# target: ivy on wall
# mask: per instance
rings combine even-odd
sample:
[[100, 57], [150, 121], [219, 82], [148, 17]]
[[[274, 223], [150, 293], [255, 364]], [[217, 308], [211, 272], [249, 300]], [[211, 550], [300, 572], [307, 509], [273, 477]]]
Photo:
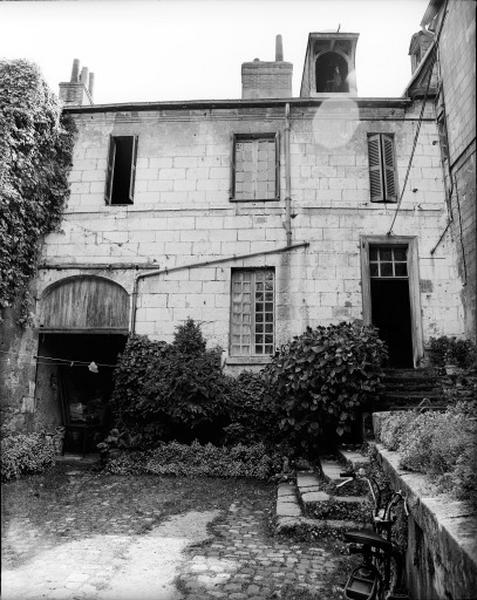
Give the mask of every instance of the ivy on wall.
[[69, 195], [68, 176], [72, 161], [75, 127], [72, 117], [62, 114], [60, 103], [48, 87], [36, 65], [24, 60], [1, 60], [0, 65], [0, 303], [0, 310], [20, 303], [19, 323], [24, 323], [28, 315], [29, 295], [28, 291], [29, 283], [34, 274], [43, 236], [58, 227], [64, 205]]

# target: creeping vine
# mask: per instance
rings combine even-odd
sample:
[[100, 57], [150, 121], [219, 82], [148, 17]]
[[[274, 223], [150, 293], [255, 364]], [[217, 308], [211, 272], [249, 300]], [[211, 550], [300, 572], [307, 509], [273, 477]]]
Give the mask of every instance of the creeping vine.
[[42, 238], [59, 226], [64, 205], [69, 195], [68, 176], [72, 163], [75, 128], [73, 120], [61, 112], [61, 105], [48, 87], [36, 65], [24, 60], [0, 60], [0, 299], [0, 312], [7, 307], [20, 306], [18, 320], [22, 325], [28, 320], [29, 284], [34, 275], [41, 249]]

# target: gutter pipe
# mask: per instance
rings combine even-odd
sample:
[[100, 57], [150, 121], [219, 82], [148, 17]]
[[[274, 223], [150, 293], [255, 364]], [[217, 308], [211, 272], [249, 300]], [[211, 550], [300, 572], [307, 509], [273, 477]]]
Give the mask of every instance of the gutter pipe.
[[290, 150], [290, 104], [288, 101], [285, 106], [285, 120], [284, 143], [285, 176], [285, 220], [284, 224], [286, 235], [287, 246], [291, 246], [292, 242], [291, 210], [291, 179]]
[[271, 250], [255, 252], [242, 255], [233, 255], [228, 257], [215, 259], [168, 268], [161, 269], [138, 274], [135, 278], [133, 286], [131, 313], [131, 333], [135, 333], [137, 306], [137, 301], [139, 284], [140, 280], [150, 277], [177, 272], [183, 270], [213, 265], [260, 256], [285, 252], [300, 248], [305, 248], [309, 246], [310, 242], [303, 242], [292, 245], [289, 245]]

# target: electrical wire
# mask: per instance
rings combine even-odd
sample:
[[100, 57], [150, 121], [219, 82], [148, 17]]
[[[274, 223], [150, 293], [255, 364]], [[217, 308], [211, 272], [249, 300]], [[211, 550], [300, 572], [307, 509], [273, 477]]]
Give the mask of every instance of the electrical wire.
[[58, 357], [50, 357], [42, 355], [31, 355], [27, 353], [0, 350], [0, 353], [5, 354], [19, 356], [24, 356], [29, 359], [23, 362], [29, 362], [32, 358], [37, 360], [39, 364], [61, 366], [89, 366], [93, 362], [99, 367], [108, 367], [115, 368], [119, 364], [101, 363], [91, 360], [85, 361], [68, 358]]
[[401, 192], [390, 227], [387, 233], [387, 237], [391, 235], [397, 217], [400, 209], [406, 187], [412, 164], [419, 135], [423, 120], [424, 113], [429, 92], [434, 67], [437, 60], [440, 36], [443, 30], [443, 26], [446, 19], [447, 14], [448, 0], [446, 0], [442, 20], [440, 24], [438, 33], [436, 35], [430, 55], [429, 75], [425, 92], [421, 109], [419, 116], [415, 135], [403, 186]]

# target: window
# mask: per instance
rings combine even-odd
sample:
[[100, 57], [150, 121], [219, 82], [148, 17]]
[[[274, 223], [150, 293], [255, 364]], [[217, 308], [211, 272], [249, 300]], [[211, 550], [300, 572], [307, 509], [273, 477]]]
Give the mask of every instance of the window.
[[396, 165], [394, 145], [394, 136], [391, 134], [368, 134], [368, 151], [371, 200], [371, 202], [397, 202], [397, 188]]
[[231, 329], [231, 356], [269, 355], [273, 353], [275, 344], [274, 333], [274, 269], [257, 269], [253, 270], [232, 270]]
[[111, 136], [110, 139], [108, 164], [105, 194], [105, 200], [107, 204], [116, 205], [133, 204], [135, 176], [137, 153], [137, 136]]
[[407, 263], [407, 247], [394, 245], [392, 246], [370, 246], [369, 253], [370, 251], [369, 265], [371, 278], [407, 278], [408, 274]]
[[240, 201], [275, 200], [279, 198], [279, 186], [278, 181], [279, 171], [278, 167], [279, 145], [277, 133], [269, 134], [236, 134], [234, 138], [231, 200]]
[[315, 64], [316, 76], [316, 92], [349, 92], [349, 88], [347, 80], [348, 72], [348, 65], [345, 59], [340, 55], [335, 52], [326, 52], [318, 57]]

